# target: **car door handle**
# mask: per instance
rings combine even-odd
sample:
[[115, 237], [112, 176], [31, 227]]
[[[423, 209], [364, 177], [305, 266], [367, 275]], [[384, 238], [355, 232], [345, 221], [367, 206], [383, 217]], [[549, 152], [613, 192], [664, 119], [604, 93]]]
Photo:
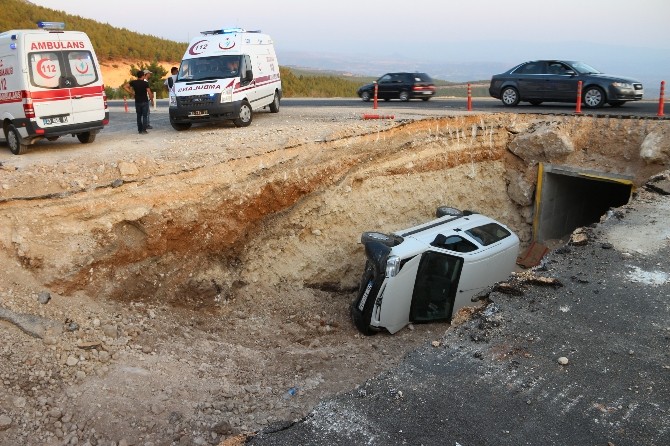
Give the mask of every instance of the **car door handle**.
[[71, 97], [74, 99], [81, 99], [84, 97], [80, 95], [76, 96]]

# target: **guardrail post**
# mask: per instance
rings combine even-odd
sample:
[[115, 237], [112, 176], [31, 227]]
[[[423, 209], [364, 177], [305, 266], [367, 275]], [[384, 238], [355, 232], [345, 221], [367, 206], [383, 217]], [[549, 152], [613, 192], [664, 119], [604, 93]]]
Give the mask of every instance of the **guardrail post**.
[[467, 85], [467, 111], [472, 111], [472, 96], [471, 85], [469, 82]]
[[581, 114], [582, 91], [582, 86], [583, 82], [581, 81], [582, 80], [578, 81], [577, 89], [576, 108], [575, 113], [577, 114]]
[[375, 111], [378, 107], [378, 84], [375, 80], [374, 85], [374, 90], [373, 109], [375, 109]]
[[664, 116], [664, 99], [665, 81], [661, 81], [660, 92], [658, 110], [657, 116], [661, 117]]

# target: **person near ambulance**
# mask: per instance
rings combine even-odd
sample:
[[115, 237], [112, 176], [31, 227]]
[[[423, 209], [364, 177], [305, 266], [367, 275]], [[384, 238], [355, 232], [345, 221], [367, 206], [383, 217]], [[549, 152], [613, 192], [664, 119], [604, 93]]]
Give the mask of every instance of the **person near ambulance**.
[[174, 93], [174, 84], [177, 78], [178, 72], [178, 68], [173, 66], [171, 69], [171, 75], [167, 77], [165, 81], [164, 80], [164, 85], [169, 94], [171, 92]]
[[148, 117], [149, 109], [149, 104], [153, 96], [148, 83], [145, 79], [145, 73], [141, 70], [137, 72], [137, 78], [128, 84], [130, 88], [125, 90], [129, 91], [133, 91], [135, 99], [135, 106], [137, 118], [137, 126], [139, 134], [147, 134]]
[[[149, 109], [147, 112], [147, 122], [146, 129], [153, 129], [153, 128], [150, 123], [151, 106], [153, 102], [153, 95], [150, 95], [150, 104]], [[147, 87], [150, 88], [150, 78], [152, 74], [151, 70], [145, 69], [143, 71], [144, 75], [144, 79], [147, 84]]]

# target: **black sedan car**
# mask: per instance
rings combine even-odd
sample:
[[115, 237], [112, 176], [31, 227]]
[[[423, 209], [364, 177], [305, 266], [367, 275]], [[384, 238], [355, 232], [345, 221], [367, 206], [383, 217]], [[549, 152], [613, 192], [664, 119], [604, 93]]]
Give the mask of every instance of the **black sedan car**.
[[[391, 99], [398, 99], [402, 101], [409, 101], [410, 99], [417, 98], [427, 101], [435, 95], [436, 90], [433, 81], [430, 76], [425, 73], [413, 73], [400, 72], [385, 74], [376, 81], [378, 89], [378, 98], [387, 101]], [[357, 94], [365, 103], [374, 97], [374, 83], [364, 85], [358, 89]]]
[[494, 75], [491, 80], [489, 92], [492, 97], [500, 99], [505, 106], [515, 106], [523, 100], [537, 106], [543, 102], [576, 102], [578, 81], [582, 81], [582, 102], [586, 108], [600, 108], [606, 103], [613, 107], [620, 106], [628, 101], [637, 101], [642, 99], [644, 90], [642, 83], [634, 79], [608, 75], [604, 74], [584, 63], [575, 61], [545, 60], [525, 62], [501, 74]]

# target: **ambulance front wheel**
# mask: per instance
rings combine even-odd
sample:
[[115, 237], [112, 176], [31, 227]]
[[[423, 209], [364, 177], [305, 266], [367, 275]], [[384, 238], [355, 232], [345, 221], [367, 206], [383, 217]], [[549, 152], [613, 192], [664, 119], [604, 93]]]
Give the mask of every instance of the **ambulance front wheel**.
[[238, 118], [233, 121], [236, 127], [245, 127], [250, 125], [252, 121], [252, 110], [250, 104], [245, 100], [241, 103]]
[[274, 95], [273, 101], [269, 106], [270, 112], [273, 113], [278, 113], [279, 111], [280, 104], [280, 100], [279, 96], [277, 92], [275, 92]]
[[6, 130], [5, 135], [6, 140], [11, 152], [16, 155], [20, 155], [26, 153], [28, 149], [28, 145], [24, 144], [20, 135], [14, 125], [9, 125]]
[[97, 133], [88, 131], [90, 132], [85, 132], [77, 134], [77, 138], [81, 143], [86, 144], [94, 142], [96, 138]]

